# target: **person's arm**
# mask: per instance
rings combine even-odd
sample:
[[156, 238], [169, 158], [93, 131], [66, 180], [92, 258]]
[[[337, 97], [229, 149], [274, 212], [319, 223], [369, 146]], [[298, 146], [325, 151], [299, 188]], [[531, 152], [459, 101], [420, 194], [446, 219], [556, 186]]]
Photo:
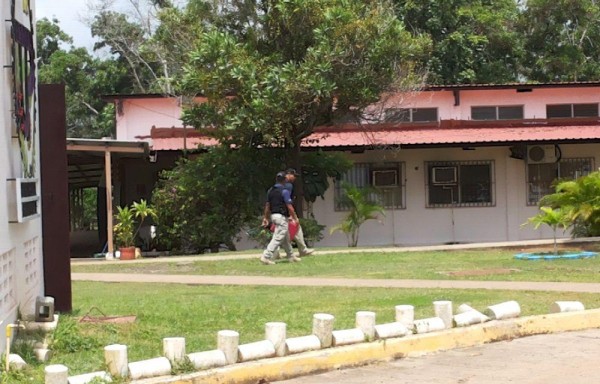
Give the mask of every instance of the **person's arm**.
[[267, 226], [269, 222], [270, 212], [270, 203], [266, 201], [263, 214], [262, 226]]
[[295, 210], [293, 206], [293, 202], [291, 198], [290, 191], [286, 189], [285, 188], [282, 192], [282, 197], [283, 195], [284, 202], [286, 205], [291, 218], [295, 221], [298, 222], [298, 218]]

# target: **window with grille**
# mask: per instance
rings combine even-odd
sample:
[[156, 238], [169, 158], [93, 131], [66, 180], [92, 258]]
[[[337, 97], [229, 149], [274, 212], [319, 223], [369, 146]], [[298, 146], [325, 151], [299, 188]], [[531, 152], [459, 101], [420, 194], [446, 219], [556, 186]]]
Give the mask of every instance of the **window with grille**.
[[438, 112], [437, 108], [393, 108], [385, 111], [384, 121], [389, 122], [438, 122]]
[[369, 196], [370, 200], [379, 204], [388, 209], [401, 209], [405, 208], [405, 198], [404, 193], [405, 189], [404, 176], [404, 163], [398, 162], [386, 162], [384, 163], [355, 163], [351, 169], [342, 175], [341, 179], [335, 182], [335, 193], [334, 202], [336, 211], [345, 211], [350, 209], [343, 187], [344, 182], [360, 188], [373, 188]]
[[471, 120], [502, 120], [519, 119], [523, 119], [524, 114], [522, 104], [517, 106], [475, 106], [471, 107]]
[[568, 179], [573, 180], [590, 173], [593, 169], [593, 158], [571, 158], [567, 159], [561, 159], [560, 162], [552, 163], [527, 164], [527, 205], [537, 205], [540, 199], [544, 196], [554, 192], [553, 186], [556, 179]]
[[427, 173], [426, 177], [427, 203], [427, 207], [431, 208], [442, 207], [467, 207], [490, 206], [494, 206], [494, 194], [493, 161], [462, 161], [460, 162], [426, 162]]
[[547, 105], [546, 107], [547, 119], [558, 118], [566, 118], [589, 117], [599, 117], [599, 108], [597, 103], [591, 103], [589, 104], [561, 104]]

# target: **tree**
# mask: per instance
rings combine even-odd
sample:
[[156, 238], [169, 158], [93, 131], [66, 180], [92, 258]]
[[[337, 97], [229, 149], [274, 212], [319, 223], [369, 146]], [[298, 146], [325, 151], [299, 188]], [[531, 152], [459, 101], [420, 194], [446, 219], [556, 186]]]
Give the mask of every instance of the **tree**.
[[111, 135], [114, 130], [114, 107], [105, 103], [100, 97], [105, 94], [126, 92], [130, 88], [126, 80], [127, 72], [112, 59], [103, 60], [92, 56], [83, 48], [72, 47], [72, 38], [62, 31], [57, 20], [42, 19], [38, 21], [37, 46], [41, 58], [39, 64], [39, 75], [40, 83], [64, 83], [66, 90], [66, 101], [67, 137], [74, 137], [98, 138]]
[[417, 34], [428, 34], [433, 43], [431, 55], [425, 58], [425, 64], [429, 71], [428, 84], [436, 84], [503, 83], [517, 81], [520, 68], [520, 61], [523, 54], [523, 40], [516, 28], [519, 12], [516, 0], [424, 0], [420, 1], [406, 0], [396, 0], [398, 16], [410, 30]]
[[379, 204], [370, 201], [369, 195], [371, 191], [353, 186], [345, 183], [342, 187], [345, 193], [346, 204], [350, 207], [350, 211], [341, 223], [331, 228], [330, 233], [341, 231], [348, 236], [348, 247], [356, 247], [358, 243], [359, 233], [360, 227], [368, 220], [372, 220], [377, 219], [378, 214], [384, 215], [384, 208]]
[[600, 47], [598, 43], [600, 39], [600, 3], [595, 0], [528, 0], [521, 17], [520, 30], [526, 41], [525, 47], [524, 74], [527, 79], [545, 82], [552, 81], [588, 81], [600, 79]]
[[[180, 84], [181, 93], [190, 97], [201, 95], [207, 98], [205, 103], [187, 105], [183, 118], [185, 122], [220, 140], [223, 145], [239, 147], [279, 147], [287, 150], [287, 164], [301, 171], [300, 142], [312, 133], [316, 126], [336, 123], [340, 117], [352, 116], [356, 121], [366, 106], [379, 100], [381, 94], [398, 88], [413, 79], [415, 59], [425, 50], [428, 41], [410, 35], [396, 17], [390, 3], [385, 1], [333, 0], [291, 0], [283, 1], [233, 2], [232, 6], [221, 9], [219, 15], [230, 23], [209, 25], [197, 38], [184, 69], [184, 76]], [[297, 195], [304, 195], [300, 188]]]

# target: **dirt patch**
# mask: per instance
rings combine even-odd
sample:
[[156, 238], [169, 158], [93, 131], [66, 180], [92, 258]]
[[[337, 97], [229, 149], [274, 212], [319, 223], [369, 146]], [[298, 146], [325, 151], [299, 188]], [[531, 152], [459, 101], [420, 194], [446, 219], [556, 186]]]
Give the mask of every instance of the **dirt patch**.
[[450, 276], [477, 276], [494, 275], [509, 274], [519, 272], [521, 271], [519, 269], [511, 268], [499, 268], [495, 269], [484, 269], [468, 270], [454, 271], [440, 272], [443, 274]]

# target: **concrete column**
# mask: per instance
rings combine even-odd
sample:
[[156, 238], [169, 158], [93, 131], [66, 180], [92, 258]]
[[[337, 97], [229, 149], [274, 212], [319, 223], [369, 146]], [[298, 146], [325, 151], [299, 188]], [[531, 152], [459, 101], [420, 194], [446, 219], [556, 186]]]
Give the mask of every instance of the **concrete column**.
[[453, 310], [451, 301], [433, 301], [435, 316], [441, 318], [444, 323], [446, 328], [452, 328], [453, 322]]
[[45, 367], [45, 384], [68, 384], [68, 369], [65, 365], [57, 364], [55, 365], [50, 365]]
[[120, 378], [124, 378], [128, 376], [128, 364], [127, 347], [126, 345], [115, 344], [104, 347], [105, 355], [105, 363], [109, 372], [112, 376]]
[[239, 345], [238, 350], [238, 361], [242, 362], [247, 361], [255, 360], [259, 359], [264, 358], [274, 357], [276, 353], [275, 348], [272, 342], [268, 340], [261, 341], [247, 344]]
[[584, 306], [581, 302], [575, 301], [556, 301], [551, 305], [549, 313], [553, 313], [568, 312], [581, 311], [586, 310]]
[[517, 317], [520, 315], [520, 308], [519, 304], [515, 301], [509, 301], [498, 304], [490, 306], [485, 310], [484, 314], [488, 316], [492, 319], [500, 320], [505, 319]]
[[375, 326], [375, 334], [377, 339], [384, 339], [396, 337], [401, 337], [406, 335], [409, 333], [409, 329], [403, 324], [399, 322], [392, 322], [394, 323], [381, 324]]
[[396, 322], [400, 322], [408, 328], [411, 329], [413, 328], [414, 316], [414, 305], [396, 305], [395, 308], [395, 316]]
[[375, 338], [375, 333], [376, 313], [369, 311], [360, 311], [356, 313], [356, 327], [361, 330], [364, 334], [367, 341], [371, 341]]
[[192, 353], [187, 356], [196, 369], [200, 370], [223, 366], [227, 365], [225, 354], [220, 350], [211, 350], [202, 352]]
[[355, 328], [356, 329], [338, 330], [332, 332], [333, 340], [333, 346], [339, 346], [353, 344], [364, 342], [366, 337], [364, 333], [361, 329]]
[[169, 361], [174, 362], [179, 362], [183, 361], [186, 355], [186, 345], [185, 338], [181, 337], [170, 337], [168, 338], [163, 338], [163, 354]]
[[128, 365], [131, 379], [136, 380], [144, 378], [148, 378], [160, 376], [170, 375], [171, 371], [171, 364], [165, 356], [157, 358], [141, 361], [133, 362]]
[[285, 355], [286, 347], [285, 343], [286, 339], [287, 331], [286, 332], [287, 327], [286, 323], [280, 322], [270, 322], [265, 324], [265, 338], [270, 341], [273, 345], [275, 349], [276, 356], [280, 357]]
[[313, 315], [313, 334], [318, 337], [321, 343], [321, 348], [329, 348], [332, 344], [332, 335], [335, 317], [333, 315], [320, 313]]
[[431, 318], [421, 319], [414, 321], [414, 327], [415, 333], [419, 334], [432, 332], [446, 329], [444, 321], [438, 317]]
[[225, 353], [226, 360], [228, 364], [233, 364], [237, 362], [238, 358], [239, 334], [238, 332], [231, 330], [222, 330], [218, 332], [217, 344], [217, 348]]
[[309, 351], [313, 350], [317, 350], [321, 349], [321, 341], [317, 336], [313, 335], [308, 335], [310, 336], [305, 336], [292, 338], [288, 338], [285, 342], [286, 350], [285, 354], [287, 355]]

